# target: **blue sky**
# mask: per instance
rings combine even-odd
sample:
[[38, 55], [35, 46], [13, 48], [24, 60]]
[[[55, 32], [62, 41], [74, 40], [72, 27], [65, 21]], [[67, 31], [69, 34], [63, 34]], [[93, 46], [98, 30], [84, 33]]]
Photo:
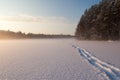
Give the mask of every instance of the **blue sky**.
[[89, 8], [90, 6], [94, 4], [99, 3], [100, 0], [0, 0], [0, 29], [9, 30], [7, 29], [14, 31], [22, 31], [27, 33], [30, 32], [37, 33], [54, 34], [74, 34], [76, 27], [77, 24], [79, 20], [81, 15], [84, 13], [85, 9]]

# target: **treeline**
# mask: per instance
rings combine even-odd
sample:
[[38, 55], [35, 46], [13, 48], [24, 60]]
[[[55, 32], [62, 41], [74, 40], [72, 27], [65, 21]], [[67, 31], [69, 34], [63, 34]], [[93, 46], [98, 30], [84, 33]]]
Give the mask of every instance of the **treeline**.
[[43, 38], [71, 38], [74, 36], [70, 35], [65, 35], [61, 34], [57, 35], [43, 34], [38, 34], [28, 33], [29, 34], [24, 33], [20, 32], [22, 31], [16, 32], [11, 31], [7, 30], [9, 31], [0, 30], [0, 39], [31, 39], [32, 38], [36, 39]]
[[102, 40], [120, 40], [120, 0], [103, 0], [98, 4], [94, 4], [96, 5], [91, 6], [91, 8], [87, 9], [81, 17], [80, 22], [78, 24], [75, 34], [77, 37], [77, 38], [81, 39]]

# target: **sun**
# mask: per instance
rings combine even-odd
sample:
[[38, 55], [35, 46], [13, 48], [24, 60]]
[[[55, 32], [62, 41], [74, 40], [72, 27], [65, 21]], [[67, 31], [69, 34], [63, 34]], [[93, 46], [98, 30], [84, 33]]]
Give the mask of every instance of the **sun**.
[[10, 26], [10, 22], [6, 21], [4, 21], [0, 20], [0, 30], [11, 30], [13, 28]]

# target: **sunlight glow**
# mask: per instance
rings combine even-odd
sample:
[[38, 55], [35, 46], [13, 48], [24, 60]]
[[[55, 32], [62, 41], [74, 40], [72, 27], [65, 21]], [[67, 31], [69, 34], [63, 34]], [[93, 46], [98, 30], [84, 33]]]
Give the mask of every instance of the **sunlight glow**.
[[[37, 33], [52, 34], [73, 34], [75, 33], [71, 33], [74, 32], [74, 29], [73, 29], [76, 25], [76, 23], [72, 22], [73, 21], [63, 17], [53, 17], [55, 16], [50, 17], [38, 16], [22, 15], [17, 15], [19, 16], [4, 16], [0, 17], [0, 30], [9, 30], [17, 32], [17, 31], [21, 31], [27, 33], [31, 32], [33, 33]], [[68, 29], [70, 30], [67, 30]]]

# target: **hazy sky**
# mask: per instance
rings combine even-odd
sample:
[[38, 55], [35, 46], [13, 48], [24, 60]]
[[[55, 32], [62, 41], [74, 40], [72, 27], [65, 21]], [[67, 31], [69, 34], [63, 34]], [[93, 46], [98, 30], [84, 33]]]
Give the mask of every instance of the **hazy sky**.
[[84, 13], [85, 9], [90, 7], [90, 6], [99, 2], [101, 0], [0, 0], [0, 29], [15, 31], [20, 31], [28, 33], [29, 32], [37, 33], [54, 34], [74, 34], [76, 27], [77, 23], [79, 22], [80, 16]]

